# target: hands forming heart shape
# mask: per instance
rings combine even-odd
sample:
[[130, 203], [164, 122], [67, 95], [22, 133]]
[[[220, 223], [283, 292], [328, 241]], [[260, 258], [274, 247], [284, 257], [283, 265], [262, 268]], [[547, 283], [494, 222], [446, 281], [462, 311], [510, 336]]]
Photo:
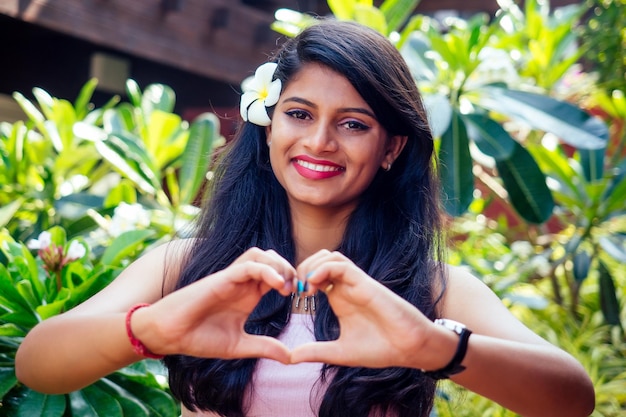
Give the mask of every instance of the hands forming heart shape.
[[[420, 367], [420, 352], [433, 326], [431, 321], [412, 305], [370, 277], [342, 254], [323, 250], [309, 257], [296, 268], [274, 251], [265, 251], [255, 248], [247, 251], [227, 268], [168, 295], [150, 307], [161, 330], [159, 339], [144, 341], [154, 352], [226, 359], [257, 357], [270, 358], [284, 363], [319, 362], [348, 366], [386, 367], [391, 366]], [[306, 294], [313, 294], [319, 290], [326, 292], [331, 307], [338, 318], [340, 326], [340, 337], [333, 341], [307, 343], [290, 350], [276, 338], [249, 334], [244, 331], [244, 323], [263, 295], [272, 288], [288, 297], [298, 286], [298, 281], [307, 283]]]

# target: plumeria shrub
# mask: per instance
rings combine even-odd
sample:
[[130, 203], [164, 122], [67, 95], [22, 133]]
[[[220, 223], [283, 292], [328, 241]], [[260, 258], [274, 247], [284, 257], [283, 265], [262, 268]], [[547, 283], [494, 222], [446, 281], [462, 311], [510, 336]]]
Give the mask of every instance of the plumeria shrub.
[[118, 275], [119, 268], [100, 262], [95, 262], [86, 242], [83, 238], [66, 239], [65, 229], [53, 226], [25, 244], [15, 241], [5, 229], [0, 232], [0, 250], [2, 261], [0, 265], [0, 399], [0, 416], [32, 417], [91, 416], [160, 416], [167, 417], [178, 415], [178, 406], [168, 393], [164, 369], [158, 361], [146, 360], [123, 369], [81, 390], [65, 395], [46, 395], [33, 391], [22, 385], [16, 379], [14, 369], [15, 353], [24, 336], [38, 323], [70, 309], [90, 297], [109, 283]]

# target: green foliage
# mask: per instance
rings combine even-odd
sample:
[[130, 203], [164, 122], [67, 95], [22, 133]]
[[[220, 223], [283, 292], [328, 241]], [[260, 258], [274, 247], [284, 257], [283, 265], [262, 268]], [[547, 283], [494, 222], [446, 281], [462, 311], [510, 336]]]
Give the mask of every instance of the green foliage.
[[67, 241], [65, 231], [56, 226], [40, 234], [30, 245], [36, 252], [35, 257], [29, 248], [13, 239], [6, 229], [0, 232], [0, 248], [4, 260], [0, 265], [0, 399], [0, 416], [49, 416], [117, 416], [168, 417], [179, 414], [178, 406], [166, 389], [164, 370], [159, 362], [146, 360], [123, 369], [81, 390], [65, 395], [47, 395], [33, 391], [19, 383], [15, 376], [14, 365], [15, 353], [23, 338], [33, 326], [42, 321], [68, 310], [84, 301], [103, 288], [118, 274], [119, 269], [102, 263], [94, 265], [83, 240], [78, 238]]
[[[84, 99], [91, 96], [96, 83], [92, 79], [83, 88], [75, 107], [66, 100], [54, 98], [41, 89], [35, 88], [33, 93], [37, 101], [37, 106], [19, 93], [14, 93], [14, 98], [28, 116], [28, 121], [12, 124], [0, 123], [0, 227], [7, 227], [13, 235], [24, 240], [53, 225], [62, 223], [62, 218], [72, 221], [76, 203], [87, 202], [82, 193], [88, 179], [94, 182], [102, 178], [107, 170], [101, 164], [99, 155], [93, 147], [74, 137], [72, 130], [75, 123], [81, 120], [98, 121], [100, 111], [90, 112]], [[76, 196], [73, 203], [66, 197], [70, 192]], [[117, 99], [113, 99], [104, 108], [114, 105]], [[94, 204], [94, 197], [88, 202]]]
[[96, 81], [87, 82], [74, 106], [68, 101], [54, 98], [41, 89], [33, 89], [36, 105], [17, 92], [13, 95], [30, 119], [26, 122], [2, 123], [0, 129], [0, 226], [6, 227], [12, 235], [23, 241], [54, 225], [63, 226], [72, 237], [99, 229], [105, 231], [93, 245], [107, 246], [119, 233], [106, 235], [114, 221], [114, 209], [124, 203], [141, 207], [154, 234], [149, 237], [152, 242], [177, 236], [197, 211], [193, 204], [208, 171], [213, 147], [220, 143], [219, 122], [213, 114], [202, 114], [190, 124], [172, 112], [176, 96], [169, 87], [159, 84], [149, 85], [143, 94], [134, 81], [130, 80], [126, 84], [131, 103], [119, 103], [117, 96], [101, 109], [90, 109], [88, 104]]
[[[220, 143], [219, 122], [213, 114], [203, 114], [189, 124], [173, 113], [175, 94], [168, 86], [152, 84], [142, 92], [133, 80], [126, 82], [130, 103], [120, 103], [117, 96], [103, 107], [95, 109], [89, 104], [96, 84], [93, 79], [84, 86], [75, 103], [51, 97], [42, 89], [33, 89], [34, 103], [19, 93], [13, 95], [28, 116], [28, 121], [0, 125], [0, 281], [0, 416], [174, 416], [181, 411], [169, 393], [164, 369], [159, 362], [146, 360], [125, 368], [81, 390], [65, 395], [45, 395], [31, 390], [17, 381], [14, 369], [15, 352], [27, 332], [38, 323], [76, 306], [106, 286], [124, 266], [140, 255], [147, 246], [181, 235], [198, 209], [193, 205], [207, 177], [213, 148]], [[29, 241], [30, 249], [20, 242]]]
[[550, 1], [534, 0], [525, 1], [523, 10], [518, 7], [517, 3], [509, 0], [500, 0], [501, 14], [500, 25], [503, 31], [499, 34], [495, 46], [509, 51], [517, 58], [516, 62], [520, 75], [527, 78], [546, 91], [551, 91], [574, 65], [578, 62], [586, 49], [578, 46], [579, 39], [576, 29], [587, 8], [581, 4], [572, 4], [558, 9], [553, 12], [550, 8]]
[[[610, 159], [606, 149], [594, 151], [577, 151], [570, 158], [560, 146], [550, 150], [547, 146], [533, 146], [532, 152], [553, 181], [552, 186], [559, 208], [557, 215], [566, 227], [561, 230], [557, 239], [551, 239], [543, 250], [552, 263], [552, 269], [549, 276], [553, 283], [555, 299], [561, 305], [565, 303], [562, 291], [566, 289], [571, 309], [575, 311], [578, 304], [579, 292], [582, 282], [594, 273], [599, 275], [599, 284], [598, 293], [602, 299], [601, 308], [608, 324], [620, 325], [619, 314], [621, 308], [617, 299], [614, 281], [614, 274], [624, 275], [626, 271], [626, 223], [626, 157], [613, 169], [605, 172], [603, 163], [605, 159]], [[606, 265], [616, 261], [622, 266], [612, 271]], [[559, 276], [564, 282], [558, 281]]]
[[589, 7], [590, 15], [580, 30], [585, 48], [585, 57], [591, 64], [598, 75], [598, 83], [607, 93], [616, 90], [626, 92], [626, 3], [622, 0], [587, 0], [585, 4]]

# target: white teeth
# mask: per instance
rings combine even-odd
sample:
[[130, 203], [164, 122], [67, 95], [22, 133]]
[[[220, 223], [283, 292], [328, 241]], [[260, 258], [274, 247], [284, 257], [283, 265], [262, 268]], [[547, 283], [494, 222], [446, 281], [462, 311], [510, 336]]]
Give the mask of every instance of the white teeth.
[[342, 168], [333, 166], [316, 164], [300, 160], [296, 160], [296, 163], [308, 169], [320, 172], [338, 171], [342, 170], [340, 169]]

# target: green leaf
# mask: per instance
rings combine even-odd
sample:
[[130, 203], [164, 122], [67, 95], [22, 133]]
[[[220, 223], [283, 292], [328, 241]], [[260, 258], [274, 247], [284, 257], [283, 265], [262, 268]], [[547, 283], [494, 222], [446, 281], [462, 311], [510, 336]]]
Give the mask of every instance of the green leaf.
[[41, 300], [38, 300], [33, 290], [33, 286], [31, 282], [26, 280], [20, 280], [16, 285], [17, 290], [24, 299], [29, 305], [33, 311], [37, 306], [41, 304]]
[[55, 101], [50, 94], [41, 88], [36, 87], [32, 89], [33, 94], [35, 97], [39, 106], [46, 118], [53, 119], [53, 115], [54, 111], [53, 109], [55, 106]]
[[118, 271], [117, 269], [113, 269], [108, 266], [98, 265], [95, 270], [71, 291], [69, 299], [66, 304], [66, 308], [69, 309], [83, 302], [107, 286], [115, 277]]
[[604, 198], [606, 199], [603, 203], [605, 216], [614, 212], [624, 212], [626, 208], [624, 201], [626, 194], [626, 175], [623, 174], [618, 176], [611, 181], [605, 192]]
[[103, 114], [103, 127], [106, 132], [110, 134], [130, 132], [133, 132], [135, 127], [134, 114], [134, 109], [127, 102], [114, 108], [106, 110]]
[[0, 304], [11, 311], [26, 311], [30, 313], [31, 309], [29, 304], [18, 291], [15, 287], [13, 280], [5, 266], [0, 263]]
[[131, 381], [123, 377], [117, 375], [110, 377], [110, 379], [141, 400], [144, 406], [150, 409], [151, 413], [151, 417], [169, 417], [179, 415], [180, 411], [176, 403], [172, 397], [162, 389], [149, 386]]
[[440, 138], [449, 127], [453, 112], [452, 106], [448, 97], [440, 94], [423, 94], [423, 98], [424, 106], [427, 111], [430, 126], [434, 138]]
[[591, 262], [591, 256], [586, 250], [582, 250], [577, 252], [573, 259], [573, 271], [574, 277], [577, 282], [581, 282], [586, 279], [589, 273]]
[[26, 332], [23, 328], [18, 326], [14, 323], [7, 323], [3, 324], [0, 324], [0, 341], [4, 337], [24, 337], [26, 334]]
[[43, 305], [36, 307], [37, 312], [41, 318], [41, 320], [44, 320], [62, 313], [62, 312], [67, 311], [66, 304], [70, 297], [70, 291], [66, 289], [60, 291], [53, 301]]
[[474, 178], [472, 170], [473, 164], [469, 149], [469, 140], [465, 126], [459, 114], [454, 112], [449, 127], [442, 136], [439, 151], [439, 158], [440, 164], [439, 168], [444, 194], [444, 205], [448, 213], [453, 216], [458, 216], [462, 214], [466, 211], [473, 200], [474, 184]]
[[158, 84], [152, 84], [147, 87], [143, 93], [141, 101], [141, 106], [145, 120], [149, 120], [151, 115], [154, 110], [159, 110], [168, 113], [173, 112], [175, 105], [175, 93], [168, 85]]
[[15, 215], [22, 205], [24, 201], [24, 199], [20, 197], [12, 201], [0, 208], [0, 228], [5, 226], [12, 220], [14, 215]]
[[36, 416], [55, 417], [62, 417], [66, 408], [66, 400], [64, 395], [47, 395], [31, 390], [27, 390], [25, 395], [21, 398], [17, 410], [16, 417], [32, 417]]
[[359, 23], [366, 26], [371, 28], [384, 35], [387, 35], [388, 32], [387, 25], [384, 14], [376, 7], [370, 6], [356, 5], [354, 12], [354, 19]]
[[213, 145], [219, 134], [219, 120], [214, 114], [208, 113], [204, 113], [196, 118], [191, 125], [187, 145], [182, 156], [182, 165], [179, 172], [180, 192], [180, 204], [188, 204], [192, 203], [205, 179], [211, 160], [211, 153]]
[[116, 186], [109, 191], [103, 204], [103, 207], [116, 207], [122, 202], [133, 204], [137, 202], [137, 193], [135, 189], [130, 181], [126, 179], [122, 179]]
[[622, 263], [622, 264], [626, 264], [626, 252], [625, 237], [622, 235], [615, 234], [611, 236], [604, 236], [599, 239], [599, 243], [603, 250], [613, 258]]
[[620, 316], [620, 308], [618, 298], [617, 300], [615, 285], [612, 277], [607, 267], [600, 260], [599, 265], [599, 292], [601, 308], [606, 322], [611, 325], [621, 325]]
[[45, 120], [45, 118], [41, 112], [24, 96], [18, 92], [13, 93], [13, 97], [18, 103], [23, 110], [29, 118], [31, 120], [38, 126], [42, 126], [42, 125]]
[[142, 403], [139, 399], [125, 389], [106, 378], [102, 378], [96, 383], [98, 387], [116, 398], [122, 407], [124, 416], [141, 417], [150, 417], [150, 410], [145, 406]]
[[588, 182], [596, 182], [601, 179], [602, 179], [604, 170], [604, 159], [606, 151], [606, 147], [601, 149], [593, 150], [580, 149], [579, 152], [583, 171]]
[[155, 159], [155, 164], [160, 168], [164, 167], [168, 161], [178, 158], [185, 142], [180, 141], [180, 147], [175, 146], [181, 130], [181, 117], [175, 114], [168, 113], [158, 110], [154, 110], [149, 117], [144, 141], [148, 155]]
[[98, 82], [97, 78], [92, 78], [86, 82], [81, 89], [77, 98], [74, 104], [76, 115], [77, 120], [83, 120], [89, 112], [90, 101], [97, 86]]
[[126, 160], [123, 152], [119, 151], [103, 141], [96, 142], [96, 147], [98, 151], [102, 156], [104, 158], [123, 175], [136, 184], [140, 190], [149, 194], [155, 194], [156, 190], [152, 184], [148, 181], [133, 167]]
[[334, 15], [338, 20], [349, 20], [353, 18], [354, 8], [356, 4], [356, 0], [328, 0], [327, 3], [330, 9]]
[[132, 230], [121, 234], [108, 246], [101, 258], [101, 264], [103, 265], [120, 266], [121, 261], [129, 256], [140, 248], [147, 240], [155, 235], [154, 230]]
[[141, 89], [137, 83], [131, 79], [126, 80], [126, 91], [132, 105], [137, 108], [141, 107], [142, 95]]
[[480, 91], [485, 93], [479, 98], [479, 104], [493, 111], [525, 122], [536, 129], [554, 134], [566, 142], [580, 149], [600, 149], [605, 147], [608, 136], [608, 128], [599, 118], [591, 116], [579, 108], [569, 103], [557, 100], [544, 95], [495, 87], [485, 87]]
[[561, 184], [560, 191], [569, 195], [576, 199], [581, 204], [588, 200], [588, 196], [585, 195], [583, 187], [581, 187], [581, 182], [579, 173], [575, 170], [569, 162], [568, 157], [562, 151], [562, 149], [557, 147], [555, 150], [550, 150], [543, 146], [535, 146], [529, 145], [528, 149], [531, 151], [536, 161], [540, 164], [542, 171], [546, 173]]
[[17, 379], [15, 375], [15, 368], [0, 368], [0, 398], [3, 398], [17, 383]]
[[123, 417], [122, 408], [118, 401], [111, 395], [100, 388], [96, 384], [92, 384], [79, 391], [76, 391], [69, 394], [71, 407], [73, 415], [84, 417]]
[[381, 4], [380, 9], [383, 13], [387, 22], [388, 32], [397, 31], [406, 21], [411, 15], [421, 0], [386, 0]]
[[520, 215], [527, 221], [531, 223], [540, 224], [548, 220], [552, 213], [554, 208], [554, 201], [551, 193], [546, 184], [546, 178], [529, 152], [520, 145], [516, 143], [515, 150], [509, 159], [496, 161], [496, 165], [499, 173], [509, 194], [509, 198], [513, 206]]
[[497, 160], [505, 160], [510, 158], [516, 147], [516, 142], [500, 124], [486, 115], [475, 113], [471, 114], [463, 115], [466, 124], [469, 137], [473, 140], [481, 152]]

